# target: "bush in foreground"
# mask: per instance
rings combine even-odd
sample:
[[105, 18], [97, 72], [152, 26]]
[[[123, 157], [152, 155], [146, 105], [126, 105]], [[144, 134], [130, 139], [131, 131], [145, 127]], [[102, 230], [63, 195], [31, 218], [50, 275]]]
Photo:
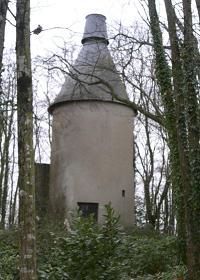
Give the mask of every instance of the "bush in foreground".
[[50, 262], [41, 264], [39, 272], [40, 274], [40, 279], [87, 280], [143, 280], [152, 280], [171, 280], [175, 277], [181, 277], [185, 272], [184, 267], [178, 265], [176, 238], [171, 236], [163, 236], [154, 232], [146, 233], [139, 231], [133, 231], [127, 235], [120, 227], [119, 219], [115, 216], [111, 205], [107, 205], [106, 210], [105, 223], [101, 226], [97, 225], [91, 217], [87, 219], [80, 217], [75, 218], [72, 230], [72, 232], [58, 238], [55, 236], [54, 245], [50, 252]]
[[[178, 264], [177, 253], [177, 242], [175, 237], [169, 236], [163, 236], [157, 233], [141, 230], [134, 230], [128, 234], [120, 228], [118, 217], [115, 216], [111, 205], [107, 205], [106, 210], [105, 223], [100, 226], [95, 223], [92, 217], [86, 219], [79, 216], [74, 219], [72, 231], [67, 233], [53, 223], [44, 225], [38, 230], [37, 238], [38, 256], [38, 279], [44, 280], [129, 280], [171, 280], [184, 279], [185, 267]], [[15, 280], [19, 279], [18, 262], [18, 249], [16, 236], [16, 232], [2, 231], [0, 235], [0, 280]]]

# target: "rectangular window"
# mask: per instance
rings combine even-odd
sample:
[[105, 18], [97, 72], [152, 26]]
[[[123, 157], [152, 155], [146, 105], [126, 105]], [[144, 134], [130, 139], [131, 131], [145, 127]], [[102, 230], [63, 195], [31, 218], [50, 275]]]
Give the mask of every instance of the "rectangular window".
[[97, 221], [98, 219], [98, 203], [95, 203], [81, 202], [76, 203], [78, 204], [79, 210], [80, 210], [83, 217], [87, 217], [92, 214], [93, 214], [95, 220]]

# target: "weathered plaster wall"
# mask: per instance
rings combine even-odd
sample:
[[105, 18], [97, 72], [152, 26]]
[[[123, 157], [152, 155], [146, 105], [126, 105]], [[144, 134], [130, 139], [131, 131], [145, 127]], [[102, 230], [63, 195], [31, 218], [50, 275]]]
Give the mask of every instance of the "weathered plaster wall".
[[[77, 208], [77, 202], [95, 202], [99, 203], [99, 217], [98, 221], [101, 223], [103, 219], [104, 209], [104, 205], [111, 201], [113, 207], [117, 214], [120, 214], [122, 223], [126, 226], [132, 225], [134, 221], [134, 201], [133, 178], [133, 111], [129, 108], [123, 105], [109, 102], [86, 101], [80, 102], [68, 102], [55, 108], [53, 112], [53, 133], [51, 167], [50, 178], [50, 200], [52, 208], [55, 212], [64, 215]], [[122, 196], [122, 190], [125, 190], [125, 197]]]
[[40, 219], [43, 218], [44, 218], [48, 211], [49, 197], [49, 180], [50, 166], [49, 164], [39, 163], [35, 163], [35, 182], [36, 194], [35, 199], [36, 197], [36, 214]]

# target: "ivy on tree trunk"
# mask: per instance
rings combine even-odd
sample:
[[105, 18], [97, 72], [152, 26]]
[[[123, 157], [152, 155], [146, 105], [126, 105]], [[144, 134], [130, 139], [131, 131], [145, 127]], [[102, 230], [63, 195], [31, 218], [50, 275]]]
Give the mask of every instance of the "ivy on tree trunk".
[[187, 258], [189, 275], [189, 279], [193, 280], [200, 279], [200, 202], [200, 145], [199, 143], [200, 139], [199, 107], [197, 93], [197, 87], [195, 63], [195, 44], [193, 32], [192, 19], [191, 0], [183, 0], [184, 24], [184, 40], [183, 59], [185, 74], [185, 90], [187, 99], [186, 100], [187, 107], [186, 108], [186, 113], [188, 132], [188, 143], [191, 183], [188, 187], [186, 195], [187, 195], [187, 224], [186, 222], [187, 230]]
[[[200, 135], [199, 110], [197, 91], [197, 83], [196, 78], [198, 73], [195, 67], [196, 63], [195, 59], [196, 55], [196, 43], [192, 26], [192, 21], [191, 0], [182, 0], [183, 5], [184, 23], [183, 29], [184, 35], [184, 46], [179, 46], [176, 28], [176, 19], [171, 0], [164, 0], [167, 14], [169, 37], [171, 46], [172, 80], [162, 42], [162, 37], [156, 7], [155, 0], [148, 0], [149, 7], [150, 25], [153, 39], [156, 65], [157, 80], [159, 85], [165, 111], [166, 122], [165, 126], [168, 133], [171, 158], [171, 166], [174, 177], [173, 186], [176, 197], [177, 211], [178, 233], [186, 245], [186, 261], [188, 269], [188, 280], [195, 280], [200, 279], [200, 202], [200, 143], [199, 145]], [[173, 80], [173, 89], [171, 84]], [[173, 124], [173, 117], [175, 126]]]
[[176, 214], [178, 226], [178, 234], [181, 241], [180, 246], [180, 253], [184, 261], [186, 252], [184, 243], [186, 238], [185, 233], [185, 215], [183, 191], [183, 187], [181, 183], [180, 162], [179, 149], [177, 143], [178, 136], [176, 124], [177, 119], [176, 116], [176, 101], [174, 97], [171, 81], [171, 72], [166, 58], [165, 51], [163, 46], [162, 33], [160, 28], [158, 15], [157, 13], [155, 0], [148, 0], [149, 13], [150, 17], [150, 26], [152, 35], [153, 45], [155, 55], [156, 75], [164, 109], [164, 113], [165, 121], [164, 125], [168, 136], [168, 144], [170, 151], [170, 159], [172, 184], [173, 186], [174, 200], [176, 204]]

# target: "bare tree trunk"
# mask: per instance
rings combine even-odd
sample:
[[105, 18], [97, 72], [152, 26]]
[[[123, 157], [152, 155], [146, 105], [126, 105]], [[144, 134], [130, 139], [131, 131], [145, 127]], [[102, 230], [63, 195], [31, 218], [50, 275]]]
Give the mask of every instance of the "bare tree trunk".
[[4, 149], [3, 157], [2, 174], [3, 174], [2, 189], [2, 198], [0, 194], [1, 200], [1, 225], [3, 229], [5, 227], [6, 219], [7, 207], [8, 193], [9, 185], [8, 187], [9, 179], [10, 158], [10, 147], [12, 132], [13, 121], [14, 111], [14, 95], [12, 89], [13, 84], [11, 84], [12, 77], [11, 79], [8, 77], [9, 82], [8, 83], [6, 98], [7, 100], [11, 100], [11, 105], [10, 107], [10, 103], [6, 102], [4, 109], [4, 138], [3, 136], [4, 140], [3, 151]]
[[17, 0], [16, 13], [16, 22], [17, 26], [16, 31], [16, 43], [17, 65], [17, 102], [18, 106], [17, 110], [18, 116], [18, 147], [19, 169], [19, 177], [18, 181], [19, 187], [19, 222], [21, 235], [20, 246], [20, 280], [33, 280], [37, 279], [36, 270], [36, 259], [35, 236], [35, 181], [34, 160], [33, 137], [33, 126], [32, 83], [31, 61], [30, 48], [30, 0]]
[[[2, 75], [3, 57], [4, 43], [5, 33], [6, 17], [8, 6], [8, 0], [0, 0], [0, 105], [2, 102], [2, 96], [3, 92], [2, 87]], [[1, 209], [1, 202], [3, 189], [3, 185], [4, 165], [4, 158], [1, 158], [1, 162], [0, 181], [0, 211]], [[2, 142], [2, 137], [4, 126], [3, 122], [4, 118], [3, 113], [0, 109], [0, 145]], [[1, 145], [0, 147], [1, 149]]]
[[[3, 229], [5, 226], [6, 219], [7, 205], [8, 193], [9, 185], [8, 187], [9, 179], [9, 174], [10, 162], [9, 151], [12, 133], [13, 118], [14, 112], [14, 106], [10, 109], [12, 110], [9, 116], [8, 112], [9, 112], [8, 104], [7, 102], [6, 110], [6, 114], [5, 118], [7, 122], [6, 125], [6, 130], [4, 143], [5, 149], [5, 157], [4, 162], [5, 160], [4, 175], [4, 180], [2, 196], [2, 200], [1, 217], [1, 222]], [[11, 101], [14, 103], [14, 100]]]
[[0, 0], [0, 95], [1, 93], [1, 79], [2, 65], [3, 55], [4, 43], [5, 31], [6, 17], [8, 5], [8, 0]]
[[[2, 208], [2, 198], [3, 188], [3, 184], [5, 168], [5, 159], [6, 151], [5, 144], [2, 140], [1, 138], [0, 145], [1, 143], [0, 150], [0, 211]], [[0, 124], [2, 125], [2, 133], [3, 131], [3, 127], [5, 130], [4, 124]], [[1, 135], [2, 136], [4, 136], [3, 132]]]
[[14, 174], [15, 162], [15, 158], [16, 142], [15, 135], [13, 132], [13, 136], [12, 140], [13, 144], [12, 151], [12, 159], [11, 174], [10, 192], [9, 212], [8, 223], [10, 229], [14, 224], [14, 218], [16, 215], [16, 208], [17, 190], [17, 186], [14, 194]]
[[[159, 174], [156, 175], [156, 169], [159, 167], [155, 166], [156, 151], [155, 153], [156, 146], [152, 145], [151, 136], [151, 127], [149, 119], [144, 115], [144, 120], [145, 138], [146, 139], [144, 148], [145, 157], [142, 156], [139, 150], [139, 148], [136, 143], [136, 147], [138, 151], [137, 155], [140, 163], [141, 163], [141, 167], [137, 171], [141, 178], [144, 188], [144, 196], [146, 212], [146, 219], [149, 224], [155, 229], [160, 230], [161, 221], [162, 213], [162, 208], [165, 198], [168, 194], [169, 184], [165, 183], [164, 185], [162, 184], [164, 177], [164, 170], [167, 170], [165, 155], [166, 150], [165, 149], [165, 145], [163, 145], [163, 150], [159, 149], [160, 156], [162, 156], [162, 160], [160, 160], [159, 169]], [[163, 142], [165, 141], [162, 136], [163, 136], [161, 132], [160, 136]], [[157, 177], [158, 181], [154, 183], [154, 177]], [[162, 130], [159, 126], [160, 130]]]
[[164, 208], [164, 229], [163, 229], [165, 233], [169, 233], [169, 205], [168, 196], [165, 197]]
[[5, 151], [6, 149], [5, 158], [4, 175], [4, 179], [3, 190], [2, 199], [1, 216], [1, 227], [4, 228], [5, 228], [5, 223], [7, 207], [8, 188], [9, 170], [9, 152], [10, 137], [8, 136], [9, 138], [5, 139]]
[[16, 214], [17, 210], [16, 212], [17, 197], [19, 192], [17, 191], [19, 190], [18, 183], [15, 191], [13, 200], [11, 209], [10, 214], [9, 221], [9, 225], [12, 226], [14, 225], [16, 216], [17, 216]]
[[199, 17], [199, 23], [200, 21], [200, 0], [196, 0], [196, 4]]

